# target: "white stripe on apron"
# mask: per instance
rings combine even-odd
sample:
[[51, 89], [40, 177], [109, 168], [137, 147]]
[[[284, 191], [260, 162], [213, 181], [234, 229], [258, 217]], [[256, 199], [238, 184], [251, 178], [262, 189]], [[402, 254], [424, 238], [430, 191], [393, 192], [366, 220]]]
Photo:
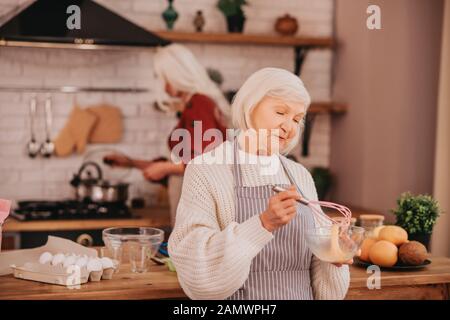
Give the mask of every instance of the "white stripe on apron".
[[[274, 300], [278, 299], [295, 300], [312, 300], [313, 296], [310, 277], [310, 268], [312, 253], [307, 247], [305, 241], [305, 230], [314, 227], [314, 220], [311, 210], [303, 205], [298, 205], [297, 215], [286, 225], [274, 231], [274, 237], [252, 261], [248, 278], [240, 289], [226, 299], [233, 300]], [[233, 166], [236, 212], [235, 218], [236, 222], [241, 223], [255, 215], [263, 212], [267, 207], [269, 198], [275, 194], [269, 185], [250, 187], [243, 186], [241, 170], [238, 160], [238, 144], [235, 138], [234, 145], [234, 161]], [[303, 194], [284, 163], [285, 158], [280, 156], [281, 163], [291, 183], [296, 186], [301, 195]], [[287, 189], [289, 185], [279, 185]]]

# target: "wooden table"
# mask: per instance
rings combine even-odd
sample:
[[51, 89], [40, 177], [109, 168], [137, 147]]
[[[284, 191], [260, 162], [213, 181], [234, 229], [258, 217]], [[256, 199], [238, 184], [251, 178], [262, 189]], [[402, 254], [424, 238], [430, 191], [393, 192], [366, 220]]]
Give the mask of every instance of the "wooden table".
[[395, 271], [381, 271], [381, 281], [379, 290], [375, 289], [371, 290], [367, 289], [367, 278], [373, 274], [367, 273], [366, 269], [356, 266], [351, 266], [351, 278], [350, 289], [345, 299], [352, 300], [384, 300], [403, 299], [407, 300], [412, 299], [450, 299], [450, 259], [443, 257], [433, 257], [429, 259], [433, 262], [424, 269], [413, 271], [405, 271], [399, 272]]
[[124, 300], [147, 299], [160, 299], [187, 298], [180, 286], [175, 272], [169, 272], [166, 266], [155, 265], [150, 267], [149, 272], [140, 274], [129, 271], [121, 271], [113, 276], [112, 280], [102, 280], [98, 282], [91, 282], [81, 285], [79, 289], [70, 289], [64, 286], [54, 285], [19, 279], [14, 278], [12, 275], [0, 276], [0, 300], [55, 300], [59, 299], [64, 300], [74, 299], [87, 300]]
[[[187, 299], [177, 280], [176, 273], [168, 271], [167, 267], [153, 265], [148, 273], [140, 274], [131, 273], [125, 270], [115, 274], [112, 280], [102, 280], [98, 282], [92, 282], [82, 285], [80, 289], [69, 289], [63, 286], [52, 285], [17, 279], [11, 275], [0, 277], [0, 299], [30, 299], [34, 300], [61, 299], [165, 299], [170, 298]], [[368, 290], [366, 284], [368, 276], [365, 269], [355, 266], [351, 266], [351, 283], [346, 299], [367, 299], [371, 300], [378, 299], [449, 299], [450, 269], [450, 258], [432, 257], [432, 264], [423, 270], [411, 272], [381, 272], [381, 290]]]

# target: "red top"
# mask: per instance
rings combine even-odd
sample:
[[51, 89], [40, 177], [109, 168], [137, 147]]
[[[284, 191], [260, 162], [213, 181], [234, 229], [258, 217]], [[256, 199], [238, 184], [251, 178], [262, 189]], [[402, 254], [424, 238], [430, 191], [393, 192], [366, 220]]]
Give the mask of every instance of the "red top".
[[[217, 120], [214, 114], [217, 107], [214, 101], [205, 95], [195, 93], [187, 104], [185, 109], [182, 113], [179, 122], [172, 132], [177, 129], [182, 128], [189, 130], [191, 141], [191, 153], [189, 160], [202, 153], [210, 143], [217, 142], [212, 139], [212, 141], [205, 141], [202, 138], [204, 133], [209, 129], [215, 128], [221, 130], [223, 137], [223, 141], [225, 140], [226, 128], [221, 125]], [[201, 146], [201, 150], [195, 150], [194, 139], [194, 121], [201, 121], [201, 130], [199, 130], [200, 127], [198, 123], [197, 133], [201, 133], [200, 139], [202, 140]], [[168, 143], [171, 151], [178, 144], [183, 142], [183, 138], [176, 138], [180, 140], [171, 141], [171, 136], [169, 136]], [[184, 155], [180, 152], [179, 156], [184, 158]]]

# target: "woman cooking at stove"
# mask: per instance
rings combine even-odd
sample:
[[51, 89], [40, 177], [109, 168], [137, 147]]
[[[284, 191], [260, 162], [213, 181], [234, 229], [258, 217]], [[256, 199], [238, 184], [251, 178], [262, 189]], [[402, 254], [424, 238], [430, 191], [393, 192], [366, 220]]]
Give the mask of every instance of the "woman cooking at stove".
[[[342, 265], [336, 265], [318, 260], [305, 245], [305, 230], [314, 226], [316, 221], [310, 209], [295, 202], [301, 195], [308, 199], [317, 199], [317, 193], [310, 173], [301, 165], [279, 154], [276, 145], [284, 155], [299, 142], [303, 119], [310, 104], [310, 97], [301, 80], [290, 72], [275, 68], [265, 68], [255, 73], [246, 81], [237, 94], [232, 105], [232, 119], [234, 127], [240, 130], [233, 141], [226, 141], [211, 152], [206, 153], [190, 162], [186, 169], [175, 227], [169, 239], [169, 253], [176, 268], [180, 284], [189, 297], [195, 299], [344, 299], [349, 285], [349, 261]], [[276, 194], [272, 191], [272, 185], [283, 186], [289, 190]], [[232, 160], [223, 165], [223, 155]], [[270, 164], [271, 171], [263, 163]], [[201, 157], [205, 161], [197, 161]]]
[[[133, 167], [141, 170], [144, 177], [150, 181], [159, 181], [168, 177], [169, 196], [172, 226], [174, 225], [176, 209], [180, 196], [184, 170], [186, 163], [196, 155], [201, 154], [210, 143], [217, 143], [217, 141], [204, 141], [199, 145], [194, 143], [194, 121], [201, 121], [201, 135], [209, 129], [219, 129], [224, 138], [230, 111], [229, 104], [216, 84], [210, 79], [206, 70], [198, 61], [189, 49], [179, 44], [172, 44], [162, 48], [158, 48], [154, 58], [154, 69], [157, 76], [165, 85], [165, 92], [173, 98], [171, 109], [182, 113], [178, 123], [172, 132], [178, 129], [186, 129], [190, 134], [191, 154], [173, 155], [176, 161], [153, 161], [132, 159], [118, 155], [110, 155], [106, 157], [107, 162], [118, 166]], [[175, 139], [171, 139], [172, 133], [167, 141], [171, 152], [179, 142]]]

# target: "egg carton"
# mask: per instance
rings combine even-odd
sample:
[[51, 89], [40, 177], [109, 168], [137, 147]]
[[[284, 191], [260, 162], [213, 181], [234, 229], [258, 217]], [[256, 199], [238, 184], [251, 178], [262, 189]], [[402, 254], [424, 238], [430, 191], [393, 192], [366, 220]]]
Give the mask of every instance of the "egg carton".
[[86, 268], [80, 268], [77, 270], [71, 266], [67, 267], [59, 266], [43, 265], [39, 263], [26, 263], [20, 267], [12, 265], [13, 273], [14, 277], [20, 279], [36, 281], [46, 283], [67, 286], [71, 286], [80, 285], [88, 282], [90, 275]]
[[47, 283], [67, 286], [84, 284], [89, 281], [99, 281], [102, 279], [111, 279], [118, 266], [118, 262], [107, 258], [98, 258], [98, 253], [96, 249], [84, 247], [70, 240], [52, 236], [49, 236], [47, 243], [43, 246], [37, 248], [8, 251], [0, 253], [0, 275], [12, 274], [15, 278], [37, 281]]
[[[59, 254], [54, 255], [52, 261], [42, 261], [42, 257], [51, 253], [46, 252], [41, 255], [40, 262], [28, 262], [21, 266], [11, 265], [14, 277], [21, 279], [30, 280], [66, 286], [71, 286], [80, 285], [91, 281], [110, 280], [116, 270], [116, 266], [98, 269], [96, 270], [89, 270], [89, 266], [80, 266], [74, 263], [69, 265], [63, 264], [63, 260], [59, 263], [54, 263], [55, 259]], [[89, 257], [86, 256], [77, 258], [81, 260], [85, 259], [87, 261], [90, 259], [101, 260], [95, 257]], [[67, 259], [70, 255], [64, 255]]]

